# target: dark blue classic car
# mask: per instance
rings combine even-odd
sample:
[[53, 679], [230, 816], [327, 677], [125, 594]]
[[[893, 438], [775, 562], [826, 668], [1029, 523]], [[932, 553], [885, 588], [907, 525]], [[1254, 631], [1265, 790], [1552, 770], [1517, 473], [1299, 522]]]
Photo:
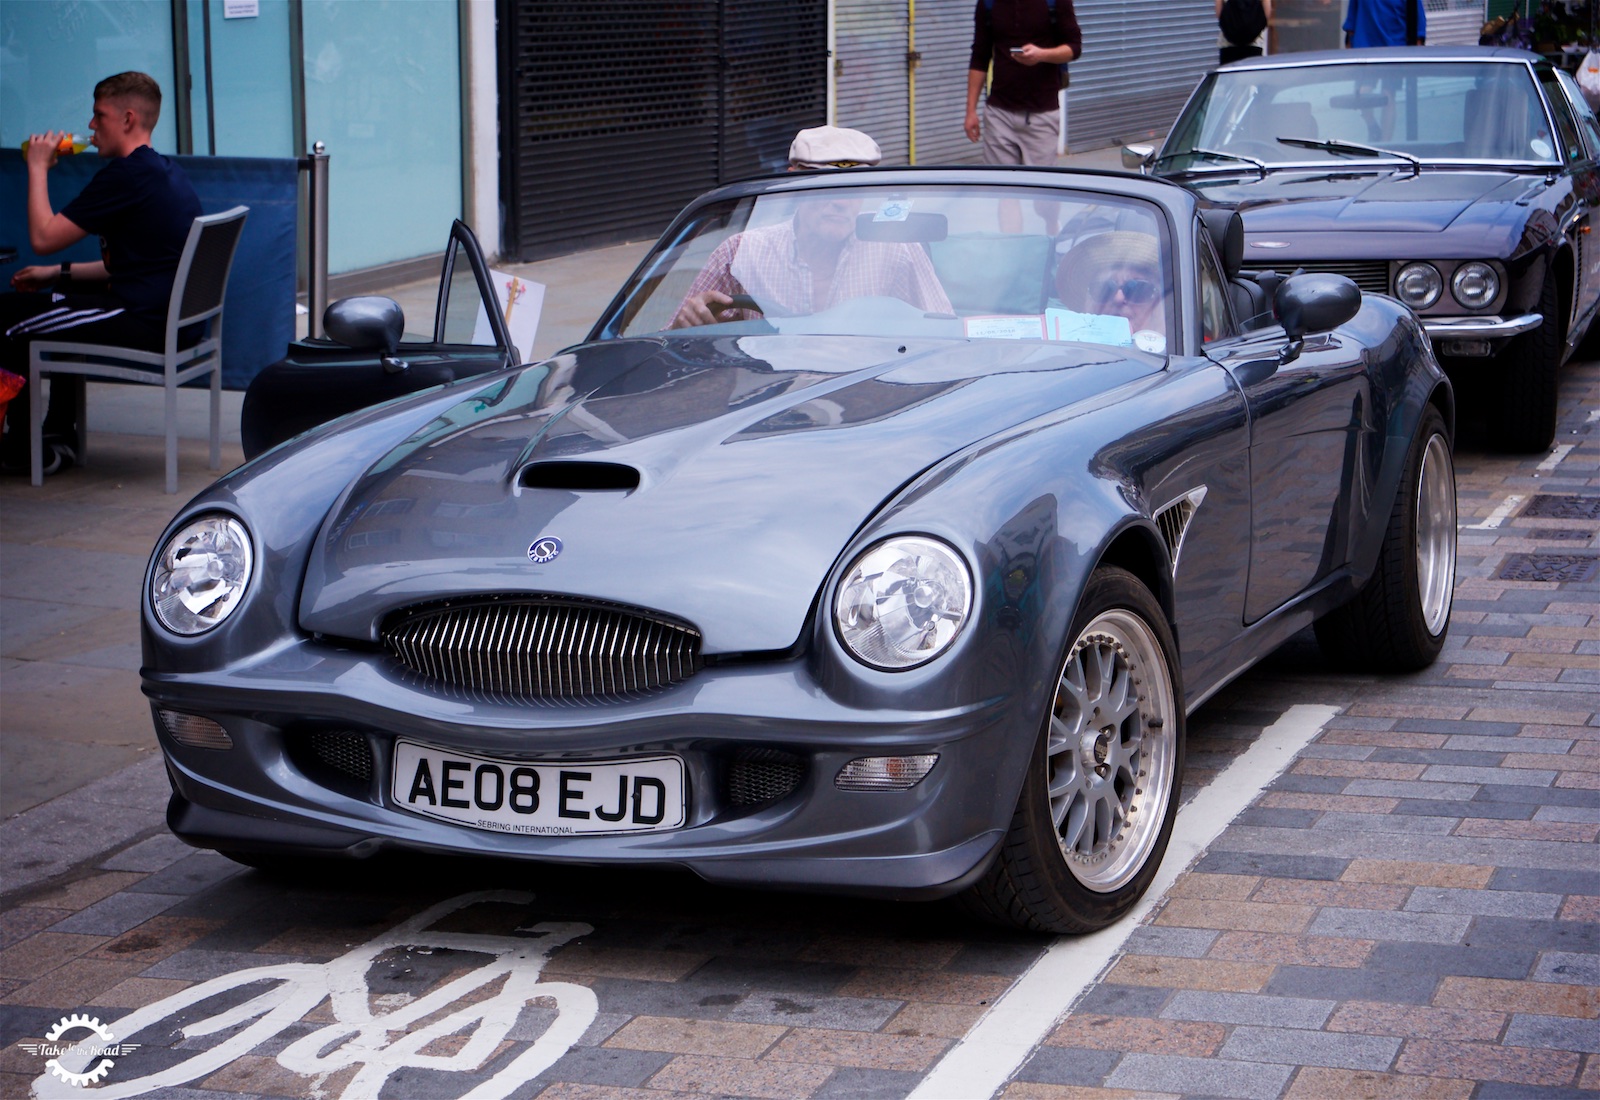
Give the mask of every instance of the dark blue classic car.
[[1288, 54], [1233, 63], [1208, 75], [1187, 103], [1158, 155], [1149, 146], [1124, 149], [1124, 162], [1194, 186], [1213, 201], [1236, 206], [1246, 220], [1245, 270], [1304, 268], [1345, 273], [1366, 291], [1392, 294], [1418, 313], [1447, 371], [1487, 395], [1494, 411], [1493, 441], [1513, 451], [1547, 449], [1555, 429], [1559, 369], [1586, 335], [1600, 298], [1600, 252], [1589, 235], [1599, 190], [1600, 126], [1573, 79], [1534, 53], [1502, 48], [1427, 47]]
[[[756, 180], [710, 193], [681, 214], [598, 321], [589, 340], [541, 363], [485, 374], [357, 412], [269, 449], [186, 504], [159, 540], [145, 581], [143, 681], [173, 786], [168, 822], [188, 842], [276, 868], [396, 849], [615, 865], [677, 865], [715, 882], [923, 897], [962, 894], [981, 915], [1034, 929], [1089, 931], [1123, 915], [1149, 885], [1175, 825], [1188, 712], [1308, 624], [1337, 662], [1398, 671], [1431, 663], [1448, 629], [1456, 545], [1452, 392], [1413, 313], [1336, 275], [1241, 279], [1242, 225], [1173, 183], [1115, 172], [865, 169]], [[378, 346], [386, 320], [372, 303], [342, 319], [353, 346]]]

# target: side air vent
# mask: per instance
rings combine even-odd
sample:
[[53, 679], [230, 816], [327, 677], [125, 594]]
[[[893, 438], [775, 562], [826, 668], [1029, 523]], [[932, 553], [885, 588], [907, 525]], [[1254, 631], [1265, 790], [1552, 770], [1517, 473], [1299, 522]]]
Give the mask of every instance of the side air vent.
[[1208, 490], [1202, 485], [1158, 510], [1155, 517], [1176, 573], [1184, 537], [1189, 525]]
[[614, 463], [567, 461], [533, 463], [523, 470], [518, 483], [525, 488], [577, 491], [631, 491], [638, 488], [640, 481], [639, 471], [631, 466]]
[[790, 794], [802, 781], [806, 764], [801, 756], [780, 750], [759, 748], [746, 748], [738, 751], [728, 769], [725, 790], [727, 801], [735, 806], [749, 806], [778, 800]]

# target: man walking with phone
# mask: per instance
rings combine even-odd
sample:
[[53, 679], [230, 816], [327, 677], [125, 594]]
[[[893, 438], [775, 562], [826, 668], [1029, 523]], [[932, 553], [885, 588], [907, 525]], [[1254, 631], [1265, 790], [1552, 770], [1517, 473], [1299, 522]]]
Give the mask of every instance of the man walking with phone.
[[[981, 141], [984, 162], [996, 164], [1054, 165], [1060, 126], [1059, 90], [1062, 86], [1063, 65], [1081, 55], [1082, 34], [1070, 0], [975, 0], [973, 43], [969, 63], [965, 133], [971, 142]], [[981, 121], [977, 104], [992, 65], [993, 74]]]

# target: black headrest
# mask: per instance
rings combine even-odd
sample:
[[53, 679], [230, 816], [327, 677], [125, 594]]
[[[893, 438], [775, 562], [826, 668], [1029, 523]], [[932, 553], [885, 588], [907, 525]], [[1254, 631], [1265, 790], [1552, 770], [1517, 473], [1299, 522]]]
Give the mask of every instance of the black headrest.
[[1244, 229], [1242, 219], [1236, 210], [1229, 208], [1210, 208], [1199, 211], [1201, 218], [1210, 234], [1224, 268], [1225, 277], [1230, 280], [1237, 276], [1242, 266], [1244, 250]]

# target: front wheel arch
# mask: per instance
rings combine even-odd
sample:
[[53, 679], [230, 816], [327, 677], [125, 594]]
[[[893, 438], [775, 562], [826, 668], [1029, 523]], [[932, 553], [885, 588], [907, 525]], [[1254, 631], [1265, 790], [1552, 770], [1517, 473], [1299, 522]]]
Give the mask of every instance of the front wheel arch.
[[1089, 576], [1065, 639], [1010, 824], [988, 869], [961, 897], [971, 912], [991, 922], [1043, 932], [1082, 933], [1103, 928], [1125, 915], [1145, 893], [1159, 868], [1175, 822], [1183, 773], [1185, 708], [1176, 648], [1165, 613], [1142, 580], [1119, 566], [1102, 564]]

